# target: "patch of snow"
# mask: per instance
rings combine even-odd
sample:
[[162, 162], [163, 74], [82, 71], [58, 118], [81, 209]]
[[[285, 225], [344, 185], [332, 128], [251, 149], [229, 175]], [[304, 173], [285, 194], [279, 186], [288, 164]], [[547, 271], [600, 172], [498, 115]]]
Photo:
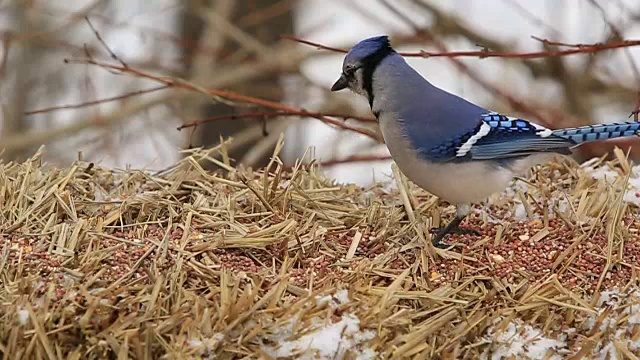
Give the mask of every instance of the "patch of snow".
[[[623, 196], [623, 201], [640, 206], [640, 179], [629, 179], [629, 185], [630, 189], [627, 190]], [[633, 182], [631, 181], [634, 180]]]
[[205, 356], [210, 355], [206, 358], [215, 358], [213, 355], [214, 352], [219, 345], [224, 339], [224, 335], [220, 333], [215, 333], [212, 337], [208, 338], [194, 338], [187, 341], [188, 346], [198, 350], [201, 356]]
[[99, 187], [95, 187], [94, 190], [94, 201], [97, 202], [103, 202], [107, 200], [106, 197], [106, 193], [103, 189]]
[[279, 187], [282, 189], [286, 189], [291, 185], [291, 181], [289, 180], [284, 180], [280, 182]]
[[[592, 330], [595, 326], [597, 322], [598, 317], [600, 316], [609, 308], [617, 306], [620, 302], [620, 291], [621, 290], [617, 289], [602, 291], [598, 300], [596, 303], [596, 308], [598, 308], [598, 314], [591, 314], [585, 322], [583, 327], [587, 330]], [[615, 326], [616, 320], [611, 316], [602, 320], [599, 330], [603, 331], [609, 328], [610, 324]]]
[[527, 213], [524, 204], [518, 202], [515, 207], [514, 211], [513, 218], [518, 221], [527, 221], [528, 219]]
[[[639, 325], [640, 323], [640, 301], [636, 301], [635, 303], [631, 305], [625, 310], [629, 316], [627, 320], [628, 323], [634, 325]], [[640, 293], [639, 292], [638, 297], [640, 297]]]
[[[594, 359], [617, 359], [617, 350], [613, 340], [617, 340], [625, 347], [632, 351], [640, 350], [640, 340], [633, 341], [631, 339], [634, 332], [634, 327], [640, 324], [640, 290], [636, 289], [625, 293], [623, 293], [618, 289], [607, 291], [602, 291], [596, 305], [598, 309], [598, 314], [590, 314], [582, 326], [584, 330], [591, 331], [596, 326], [598, 317], [600, 319], [605, 311], [610, 311], [602, 320], [597, 330], [607, 332], [602, 338], [601, 342], [595, 347], [593, 353]], [[626, 322], [621, 322], [622, 318], [628, 316]]]
[[567, 212], [570, 208], [570, 204], [568, 199], [564, 198], [558, 200], [557, 207], [558, 211], [562, 213], [567, 213]]
[[525, 193], [529, 192], [529, 188], [528, 184], [522, 181], [514, 179], [515, 180], [512, 180], [510, 184], [502, 193], [505, 196], [512, 198], [516, 198], [518, 195], [518, 191]]
[[617, 351], [615, 346], [613, 342], [609, 342], [609, 343], [600, 349], [599, 350], [600, 345], [599, 345], [594, 349], [594, 353], [592, 359], [597, 360], [616, 360], [618, 359], [617, 355]]
[[599, 180], [604, 180], [610, 183], [613, 183], [620, 176], [616, 171], [609, 169], [604, 166], [595, 167], [586, 166], [588, 167], [583, 167], [583, 170], [594, 179]]
[[316, 299], [316, 305], [321, 306], [327, 303], [330, 308], [335, 308], [341, 305], [345, 304], [349, 302], [348, 291], [349, 290], [343, 289], [338, 291], [334, 294], [321, 297], [317, 296]]
[[29, 318], [29, 314], [28, 310], [24, 309], [22, 309], [21, 306], [17, 312], [18, 317], [18, 321], [21, 326], [26, 326], [27, 322]]
[[[559, 360], [563, 358], [559, 353], [567, 350], [567, 345], [565, 341], [550, 338], [543, 335], [542, 331], [529, 325], [523, 323], [519, 320], [515, 320], [510, 322], [504, 330], [496, 333], [494, 327], [489, 328], [485, 341], [491, 345], [481, 354], [481, 359], [499, 360], [508, 357], [514, 357], [518, 359], [542, 359]], [[498, 322], [502, 319], [497, 319], [494, 323]], [[546, 355], [550, 352], [549, 356]]]
[[[588, 175], [597, 180], [604, 180], [611, 184], [612, 184], [620, 177], [619, 173], [605, 165], [595, 167], [591, 165], [595, 162], [590, 160], [582, 164], [581, 168]], [[623, 201], [640, 206], [640, 165], [636, 165], [631, 168], [632, 175], [629, 178], [626, 191], [623, 197]]]
[[360, 326], [360, 321], [354, 314], [344, 314], [338, 322], [322, 325], [308, 331], [302, 330], [306, 335], [291, 339], [293, 326], [283, 328], [273, 340], [278, 344], [274, 346], [265, 346], [261, 349], [270, 356], [274, 358], [293, 357], [303, 360], [343, 358], [348, 351], [352, 352], [356, 359], [363, 360], [376, 359], [377, 355], [375, 351], [365, 346], [365, 342], [375, 338], [375, 332], [371, 330], [361, 331]]
[[350, 300], [348, 296], [348, 290], [344, 289], [342, 289], [335, 294], [335, 298], [337, 299], [340, 304], [345, 304], [349, 302]]

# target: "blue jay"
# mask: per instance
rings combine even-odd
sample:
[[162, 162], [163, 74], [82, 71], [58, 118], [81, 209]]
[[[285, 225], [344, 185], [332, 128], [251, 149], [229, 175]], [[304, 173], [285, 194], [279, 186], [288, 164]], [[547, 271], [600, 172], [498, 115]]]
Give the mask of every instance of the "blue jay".
[[368, 99], [369, 105], [379, 124], [385, 143], [398, 167], [413, 183], [456, 207], [456, 216], [447, 226], [432, 230], [434, 247], [445, 248], [441, 242], [448, 233], [471, 233], [479, 235], [475, 230], [459, 228], [459, 224], [471, 212], [471, 204], [486, 199], [489, 195], [504, 190], [512, 179], [536, 165], [549, 161], [556, 154], [569, 155], [571, 148], [585, 142], [637, 135], [640, 128], [639, 122], [619, 122], [553, 130], [526, 120], [493, 112], [434, 86], [413, 69], [391, 46], [387, 35], [364, 39], [351, 48], [344, 58], [341, 77], [331, 86], [331, 91], [339, 91], [346, 88]]

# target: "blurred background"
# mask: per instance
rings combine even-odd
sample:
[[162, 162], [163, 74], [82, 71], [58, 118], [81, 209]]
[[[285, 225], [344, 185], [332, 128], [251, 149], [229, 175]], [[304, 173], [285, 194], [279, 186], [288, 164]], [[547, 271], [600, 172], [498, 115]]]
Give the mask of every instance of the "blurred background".
[[[1, 48], [0, 69], [0, 145], [3, 161], [22, 161], [45, 143], [47, 162], [64, 167], [79, 157], [105, 166], [163, 169], [181, 158], [180, 149], [196, 146], [212, 147], [232, 135], [231, 156], [237, 163], [256, 168], [266, 163], [281, 133], [285, 133], [284, 161], [290, 165], [311, 146], [313, 156], [323, 163], [328, 174], [340, 181], [365, 185], [388, 176], [390, 162], [385, 146], [371, 137], [301, 116], [274, 116], [271, 108], [166, 86], [160, 82], [134, 76], [136, 72], [185, 80], [205, 88], [227, 90], [313, 112], [337, 115], [338, 122], [375, 131], [375, 123], [350, 119], [343, 123], [341, 116], [371, 117], [366, 100], [348, 92], [330, 93], [328, 89], [339, 76], [343, 54], [281, 38], [286, 34], [336, 48], [348, 48], [365, 37], [387, 33], [398, 51], [466, 51], [483, 50], [515, 53], [573, 48], [549, 43], [584, 44], [640, 39], [640, 3], [634, 0], [552, 0], [540, 1], [496, 0], [489, 1], [371, 0], [219, 0], [195, 1], [159, 0], [42, 0], [20, 1], [0, 1]], [[459, 57], [407, 58], [433, 84], [494, 110], [531, 119], [553, 128], [598, 122], [625, 121], [640, 104], [640, 46], [593, 53], [535, 59]], [[640, 160], [640, 148], [634, 138], [582, 147], [575, 158], [583, 160], [606, 153], [615, 145], [632, 150], [632, 158]], [[126, 67], [126, 72], [109, 70], [90, 61]], [[176, 130], [181, 124], [204, 120], [199, 126]]]

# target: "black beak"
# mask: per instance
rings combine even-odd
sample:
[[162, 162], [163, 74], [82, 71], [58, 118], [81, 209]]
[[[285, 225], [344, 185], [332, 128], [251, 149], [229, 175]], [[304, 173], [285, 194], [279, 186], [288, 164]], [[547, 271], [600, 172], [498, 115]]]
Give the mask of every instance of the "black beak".
[[342, 90], [348, 87], [348, 81], [346, 78], [344, 74], [342, 74], [338, 80], [334, 83], [330, 90], [333, 92]]

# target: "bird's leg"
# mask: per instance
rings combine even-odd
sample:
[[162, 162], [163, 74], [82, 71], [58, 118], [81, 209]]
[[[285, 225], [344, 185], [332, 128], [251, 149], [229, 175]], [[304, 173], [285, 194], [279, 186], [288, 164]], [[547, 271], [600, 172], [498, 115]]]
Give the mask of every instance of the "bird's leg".
[[435, 247], [442, 248], [446, 248], [446, 245], [442, 244], [442, 241], [447, 234], [451, 233], [460, 234], [464, 234], [481, 235], [481, 233], [476, 230], [472, 229], [464, 229], [459, 227], [459, 225], [465, 217], [469, 214], [471, 209], [469, 204], [457, 205], [456, 217], [448, 224], [443, 228], [434, 228], [430, 231], [435, 235], [432, 239], [432, 242]]

